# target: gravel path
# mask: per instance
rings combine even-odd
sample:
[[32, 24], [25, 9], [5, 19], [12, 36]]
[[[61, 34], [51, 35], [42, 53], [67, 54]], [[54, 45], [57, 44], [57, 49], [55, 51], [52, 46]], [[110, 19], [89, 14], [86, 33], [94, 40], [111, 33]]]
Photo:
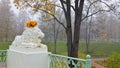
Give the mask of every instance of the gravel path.
[[105, 58], [93, 58], [95, 59], [91, 59], [92, 63], [92, 65], [96, 68], [106, 68], [97, 63], [95, 62], [100, 60], [103, 61], [107, 59]]
[[6, 68], [6, 63], [4, 62], [0, 62], [0, 68]]

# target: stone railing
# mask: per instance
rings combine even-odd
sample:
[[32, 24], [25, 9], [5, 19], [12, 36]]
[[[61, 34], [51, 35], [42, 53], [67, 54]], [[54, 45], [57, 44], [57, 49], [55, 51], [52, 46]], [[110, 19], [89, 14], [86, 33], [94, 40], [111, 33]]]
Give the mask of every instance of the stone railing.
[[[90, 55], [87, 55], [86, 58], [88, 59], [82, 59], [76, 58], [65, 56], [55, 54], [49, 53], [50, 61], [50, 68], [91, 68], [91, 64]], [[0, 68], [7, 68], [6, 61], [7, 51], [5, 50], [0, 50]], [[72, 66], [73, 67], [70, 67], [70, 63]]]

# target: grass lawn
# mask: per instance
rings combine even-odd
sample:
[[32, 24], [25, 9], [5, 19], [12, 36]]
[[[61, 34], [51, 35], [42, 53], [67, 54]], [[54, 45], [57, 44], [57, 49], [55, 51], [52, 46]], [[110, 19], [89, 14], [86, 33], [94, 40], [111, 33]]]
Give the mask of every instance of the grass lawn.
[[[91, 55], [99, 57], [100, 55], [100, 57], [103, 56], [104, 57], [105, 55], [105, 57], [110, 55], [114, 52], [116, 52], [120, 53], [120, 42], [107, 42], [109, 41], [105, 42], [95, 41], [91, 41], [89, 46], [89, 50], [91, 54]], [[83, 44], [79, 46], [81, 47], [78, 49], [82, 51], [80, 52], [85, 52], [86, 50], [85, 42], [80, 42]]]
[[[120, 53], [120, 42], [107, 42], [109, 41], [105, 42], [95, 41], [91, 41], [89, 47], [90, 55], [92, 55], [92, 57], [101, 57], [102, 56], [103, 58], [103, 55], [108, 55], [109, 56], [112, 52], [116, 52]], [[57, 49], [56, 49], [58, 54], [68, 55], [67, 54], [67, 49], [66, 42], [64, 41], [58, 41], [57, 44]], [[12, 42], [0, 42], [0, 50], [3, 50], [8, 49], [8, 48], [11, 43]], [[51, 52], [54, 52], [54, 47], [53, 42], [50, 41], [46, 42], [42, 42], [48, 46], [48, 50]], [[85, 43], [84, 41], [81, 41], [79, 47], [79, 52], [85, 53], [86, 52], [86, 48]]]
[[10, 44], [12, 43], [10, 42], [0, 42], [0, 50], [4, 50], [8, 49]]

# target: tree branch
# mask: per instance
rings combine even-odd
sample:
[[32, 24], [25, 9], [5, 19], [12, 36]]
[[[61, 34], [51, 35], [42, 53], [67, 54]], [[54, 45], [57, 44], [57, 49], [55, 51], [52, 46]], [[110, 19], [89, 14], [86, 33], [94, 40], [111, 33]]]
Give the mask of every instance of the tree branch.
[[[88, 0], [91, 4], [89, 5], [86, 16], [82, 19], [82, 21], [86, 18], [87, 18], [100, 12], [106, 11], [104, 12], [109, 12], [114, 9], [114, 7], [112, 8], [106, 3], [100, 0], [97, 0], [93, 2], [92, 3]], [[89, 14], [89, 10], [92, 5], [97, 2], [100, 1], [102, 3], [104, 3], [108, 8], [109, 6], [109, 10], [99, 10], [89, 15], [87, 14]]]
[[62, 9], [64, 9], [60, 6], [55, 4], [51, 4], [58, 7]]
[[63, 0], [60, 0], [61, 4], [63, 8], [63, 12], [64, 10], [66, 16], [67, 13], [67, 9], [66, 11], [65, 7], [63, 3]]
[[66, 1], [61, 1], [65, 4], [67, 4], [71, 6], [74, 11], [75, 11], [74, 5], [73, 7], [72, 5], [65, 2]]
[[86, 0], [80, 0], [79, 4], [78, 9], [79, 12], [76, 12], [80, 15], [79, 20], [82, 21], [82, 14], [84, 5], [84, 1]]
[[84, 7], [84, 1], [86, 0], [80, 0], [79, 5], [78, 3], [79, 7], [78, 5], [79, 9], [82, 5], [82, 3]]
[[[39, 8], [35, 8], [36, 10], [40, 10], [50, 15], [60, 24], [65, 28], [63, 29], [66, 29], [65, 25], [60, 21], [59, 21], [55, 15], [51, 14], [45, 10]], [[32, 7], [28, 2], [26, 3], [31, 7]]]
[[109, 7], [110, 10], [113, 10], [115, 7], [116, 6], [112, 7], [110, 6], [106, 3], [100, 0], [100, 2], [104, 4], [108, 7]]
[[83, 18], [82, 17], [82, 21], [86, 18], [87, 18], [96, 14], [100, 12], [105, 12], [103, 11], [108, 12], [110, 12], [112, 10], [99, 10], [91, 14], [86, 16]]
[[92, 5], [95, 5], [93, 4], [99, 1], [100, 0], [97, 0], [91, 3], [89, 0], [90, 4], [88, 8], [86, 16], [89, 14], [89, 10]]
[[45, 10], [41, 9], [38, 9], [50, 15], [60, 24], [66, 29], [65, 25], [60, 21], [59, 21], [55, 15], [51, 14]]
[[[96, 2], [101, 1], [99, 0], [95, 0], [97, 1], [93, 1]], [[89, 0], [87, 0], [91, 3], [92, 3], [94, 2], [92, 2]], [[94, 3], [93, 5], [95, 7]]]

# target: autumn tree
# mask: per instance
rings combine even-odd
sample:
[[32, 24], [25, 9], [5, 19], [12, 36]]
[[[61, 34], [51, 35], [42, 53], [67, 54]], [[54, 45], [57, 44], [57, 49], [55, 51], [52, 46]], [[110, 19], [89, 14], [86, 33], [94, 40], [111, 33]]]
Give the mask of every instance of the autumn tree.
[[[89, 0], [88, 1], [86, 0], [57, 0], [55, 1], [58, 1], [58, 4], [54, 4], [54, 2], [55, 0], [18, 0], [14, 0], [13, 4], [14, 2], [14, 5], [18, 8], [16, 9], [28, 11], [26, 10], [27, 8], [31, 9], [31, 13], [44, 12], [48, 14], [49, 15], [44, 15], [44, 13], [42, 17], [47, 16], [50, 20], [50, 18], [54, 18], [58, 23], [62, 25], [66, 32], [67, 40], [67, 46], [68, 52], [68, 56], [77, 57], [78, 57], [78, 52], [80, 33], [80, 29], [82, 21], [89, 17], [98, 13], [98, 12], [109, 11], [111, 10], [111, 6], [108, 5], [108, 4], [101, 0], [91, 0], [93, 1]], [[57, 6], [57, 8], [61, 8], [61, 10], [63, 10], [66, 21], [67, 22], [62, 22], [59, 20], [54, 12], [54, 7]], [[91, 7], [95, 8], [92, 13], [89, 13], [89, 11], [91, 8]], [[83, 11], [85, 8], [86, 10], [85, 6], [89, 6], [87, 8], [87, 10], [84, 15]], [[97, 4], [102, 3], [102, 6]], [[108, 7], [106, 8], [108, 9], [104, 8], [102, 7]], [[86, 3], [84, 2], [86, 1]], [[103, 5], [104, 3], [104, 6]], [[57, 12], [57, 9], [56, 10]]]

